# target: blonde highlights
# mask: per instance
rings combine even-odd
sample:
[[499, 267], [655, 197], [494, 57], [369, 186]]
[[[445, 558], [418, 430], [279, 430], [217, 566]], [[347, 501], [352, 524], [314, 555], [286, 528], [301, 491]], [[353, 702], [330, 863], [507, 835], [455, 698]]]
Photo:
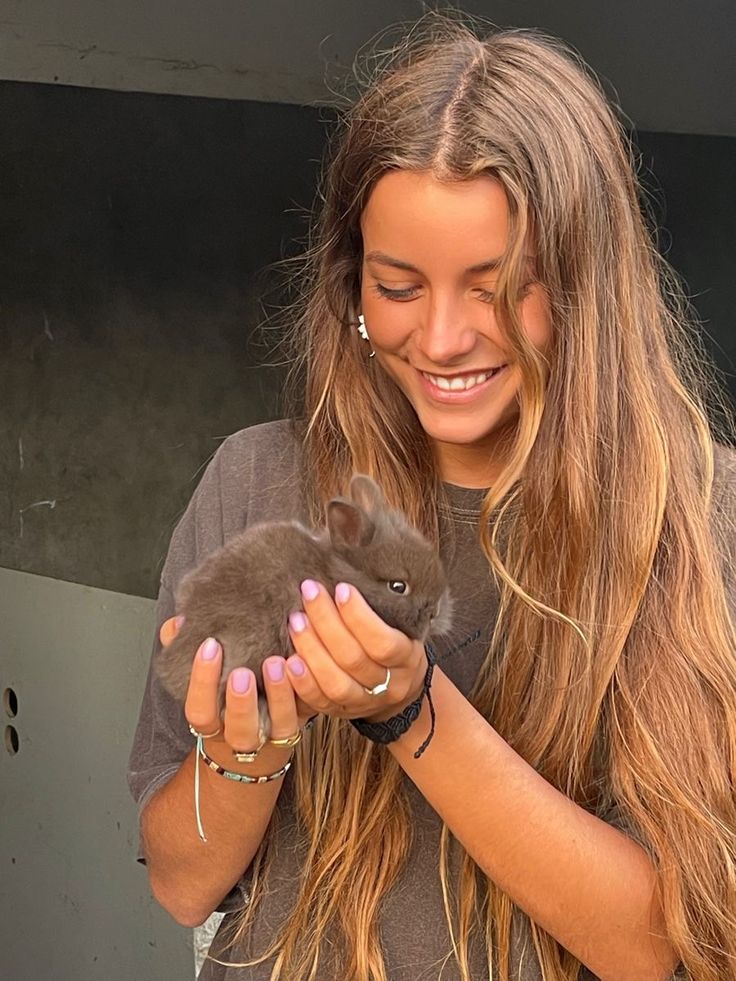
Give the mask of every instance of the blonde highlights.
[[[523, 375], [518, 422], [504, 472], [484, 503], [478, 536], [501, 595], [491, 648], [470, 700], [516, 752], [576, 803], [625, 829], [641, 843], [654, 862], [669, 937], [689, 973], [701, 981], [736, 980], [736, 641], [713, 524], [714, 513], [724, 542], [736, 535], [714, 489], [713, 409], [734, 426], [677, 284], [647, 231], [630, 145], [596, 81], [570, 50], [556, 40], [522, 29], [483, 34], [460, 17], [429, 14], [375, 65], [366, 92], [345, 115], [322, 186], [319, 216], [304, 261], [303, 292], [291, 313], [294, 377], [304, 388], [304, 450], [316, 521], [322, 501], [345, 488], [354, 470], [380, 476], [387, 498], [437, 541], [442, 487], [430, 444], [405, 397], [367, 355], [354, 327], [361, 267], [360, 215], [377, 180], [391, 169], [411, 169], [454, 182], [489, 173], [502, 183], [509, 203], [511, 234], [498, 285], [497, 313]], [[382, 897], [397, 880], [409, 851], [411, 831], [401, 772], [387, 752], [364, 741], [344, 722], [322, 718], [297, 750], [297, 814], [305, 854], [298, 899], [280, 934], [248, 963], [275, 957], [272, 980], [326, 978], [326, 937], [337, 975], [367, 981], [388, 981], [377, 928]], [[458, 883], [448, 877], [451, 834], [444, 828], [440, 872], [454, 956], [463, 979], [470, 981], [469, 945], [474, 934], [482, 938], [494, 976], [509, 981], [512, 919], [522, 914], [465, 854]], [[535, 240], [537, 275], [549, 298], [554, 336], [546, 361], [527, 340], [516, 309], [527, 232]], [[531, 934], [545, 981], [573, 981], [581, 964], [532, 921]], [[254, 866], [251, 899], [232, 942], [244, 943], [267, 881], [268, 835]]]

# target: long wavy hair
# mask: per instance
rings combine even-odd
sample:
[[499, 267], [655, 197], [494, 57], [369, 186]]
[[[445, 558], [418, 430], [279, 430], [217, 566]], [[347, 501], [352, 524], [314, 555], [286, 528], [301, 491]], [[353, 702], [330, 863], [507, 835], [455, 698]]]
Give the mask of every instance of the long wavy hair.
[[[407, 169], [455, 182], [492, 174], [506, 189], [512, 230], [497, 289], [496, 311], [523, 375], [518, 422], [503, 474], [485, 499], [478, 527], [479, 540], [500, 591], [499, 613], [488, 656], [470, 698], [475, 707], [527, 763], [580, 806], [602, 816], [614, 813], [653, 859], [669, 938], [690, 975], [702, 981], [736, 978], [736, 641], [714, 522], [714, 440], [733, 436], [733, 420], [677, 279], [659, 254], [629, 139], [595, 76], [563, 42], [530, 30], [496, 30], [467, 16], [432, 12], [404, 32], [401, 40], [365, 63], [363, 93], [342, 116], [329, 149], [310, 239], [301, 258], [298, 296], [288, 312], [294, 381], [301, 397], [302, 438], [315, 522], [325, 499], [344, 488], [355, 469], [379, 476], [388, 498], [437, 541], [441, 484], [431, 446], [407, 400], [367, 351], [354, 326], [360, 291], [362, 248], [359, 220], [373, 186], [388, 170]], [[296, 904], [269, 947], [254, 954], [247, 935], [268, 879], [269, 834], [254, 861], [251, 897], [232, 935], [253, 963], [274, 957], [273, 981], [342, 977], [366, 981], [388, 981], [377, 924], [382, 898], [399, 877], [412, 838], [401, 770], [387, 751], [361, 739], [344, 720], [322, 718], [298, 749], [296, 796], [304, 858]], [[443, 828], [440, 870], [452, 947], [462, 978], [470, 981], [469, 942], [478, 935], [488, 952], [489, 974], [507, 981], [513, 902], [463, 853], [459, 881], [449, 881], [450, 833]], [[554, 338], [547, 365], [526, 338], [517, 312], [524, 240], [531, 230], [536, 244], [538, 278], [549, 298]], [[530, 929], [545, 980], [577, 979], [581, 963], [531, 920]], [[716, 433], [713, 409], [727, 422]]]

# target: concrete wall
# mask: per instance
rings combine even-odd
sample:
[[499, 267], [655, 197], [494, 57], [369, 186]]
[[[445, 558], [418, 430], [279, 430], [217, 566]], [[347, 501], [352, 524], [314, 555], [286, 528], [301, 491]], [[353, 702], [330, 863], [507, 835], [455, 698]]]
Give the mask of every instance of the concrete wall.
[[0, 393], [0, 565], [141, 596], [154, 596], [169, 536], [205, 464], [227, 433], [273, 416], [282, 370], [262, 366], [264, 350], [253, 342], [252, 331], [264, 314], [253, 293], [257, 270], [294, 249], [293, 239], [307, 233], [301, 210], [311, 204], [324, 131], [317, 112], [293, 106], [169, 97], [4, 82], [0, 86], [0, 243]]

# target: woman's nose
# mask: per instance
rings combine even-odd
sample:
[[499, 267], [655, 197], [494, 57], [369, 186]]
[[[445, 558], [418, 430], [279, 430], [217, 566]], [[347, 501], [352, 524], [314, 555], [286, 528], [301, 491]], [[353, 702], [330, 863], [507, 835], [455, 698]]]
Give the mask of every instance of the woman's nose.
[[463, 305], [446, 302], [435, 302], [424, 311], [416, 333], [415, 342], [417, 347], [427, 361], [437, 364], [449, 364], [456, 360], [460, 360], [470, 352], [476, 344], [477, 332], [474, 326], [468, 321], [468, 311], [463, 309]]

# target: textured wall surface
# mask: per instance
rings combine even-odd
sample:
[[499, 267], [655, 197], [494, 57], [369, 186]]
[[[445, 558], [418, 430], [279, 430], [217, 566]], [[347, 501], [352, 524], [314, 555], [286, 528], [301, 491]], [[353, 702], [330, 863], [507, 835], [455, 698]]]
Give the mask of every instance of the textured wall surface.
[[[0, 566], [143, 596], [154, 596], [171, 529], [194, 489], [198, 474], [223, 437], [242, 427], [275, 416], [282, 370], [263, 366], [264, 350], [248, 342], [261, 316], [254, 277], [259, 269], [297, 248], [291, 240], [307, 232], [302, 210], [312, 203], [317, 164], [328, 127], [323, 112], [308, 108], [14, 83], [0, 83], [0, 353]], [[734, 332], [736, 227], [728, 207], [736, 168], [736, 139], [639, 133], [643, 173], [653, 192], [671, 262], [684, 275], [714, 350], [735, 392], [736, 336]]]
[[200, 469], [228, 433], [273, 416], [282, 370], [263, 366], [264, 349], [252, 341], [252, 331], [263, 315], [252, 285], [256, 271], [281, 257], [307, 229], [300, 210], [311, 204], [324, 131], [317, 112], [289, 106], [217, 101], [8, 83], [0, 85], [0, 388], [0, 565], [139, 595], [153, 596], [171, 530], [193, 489]]

